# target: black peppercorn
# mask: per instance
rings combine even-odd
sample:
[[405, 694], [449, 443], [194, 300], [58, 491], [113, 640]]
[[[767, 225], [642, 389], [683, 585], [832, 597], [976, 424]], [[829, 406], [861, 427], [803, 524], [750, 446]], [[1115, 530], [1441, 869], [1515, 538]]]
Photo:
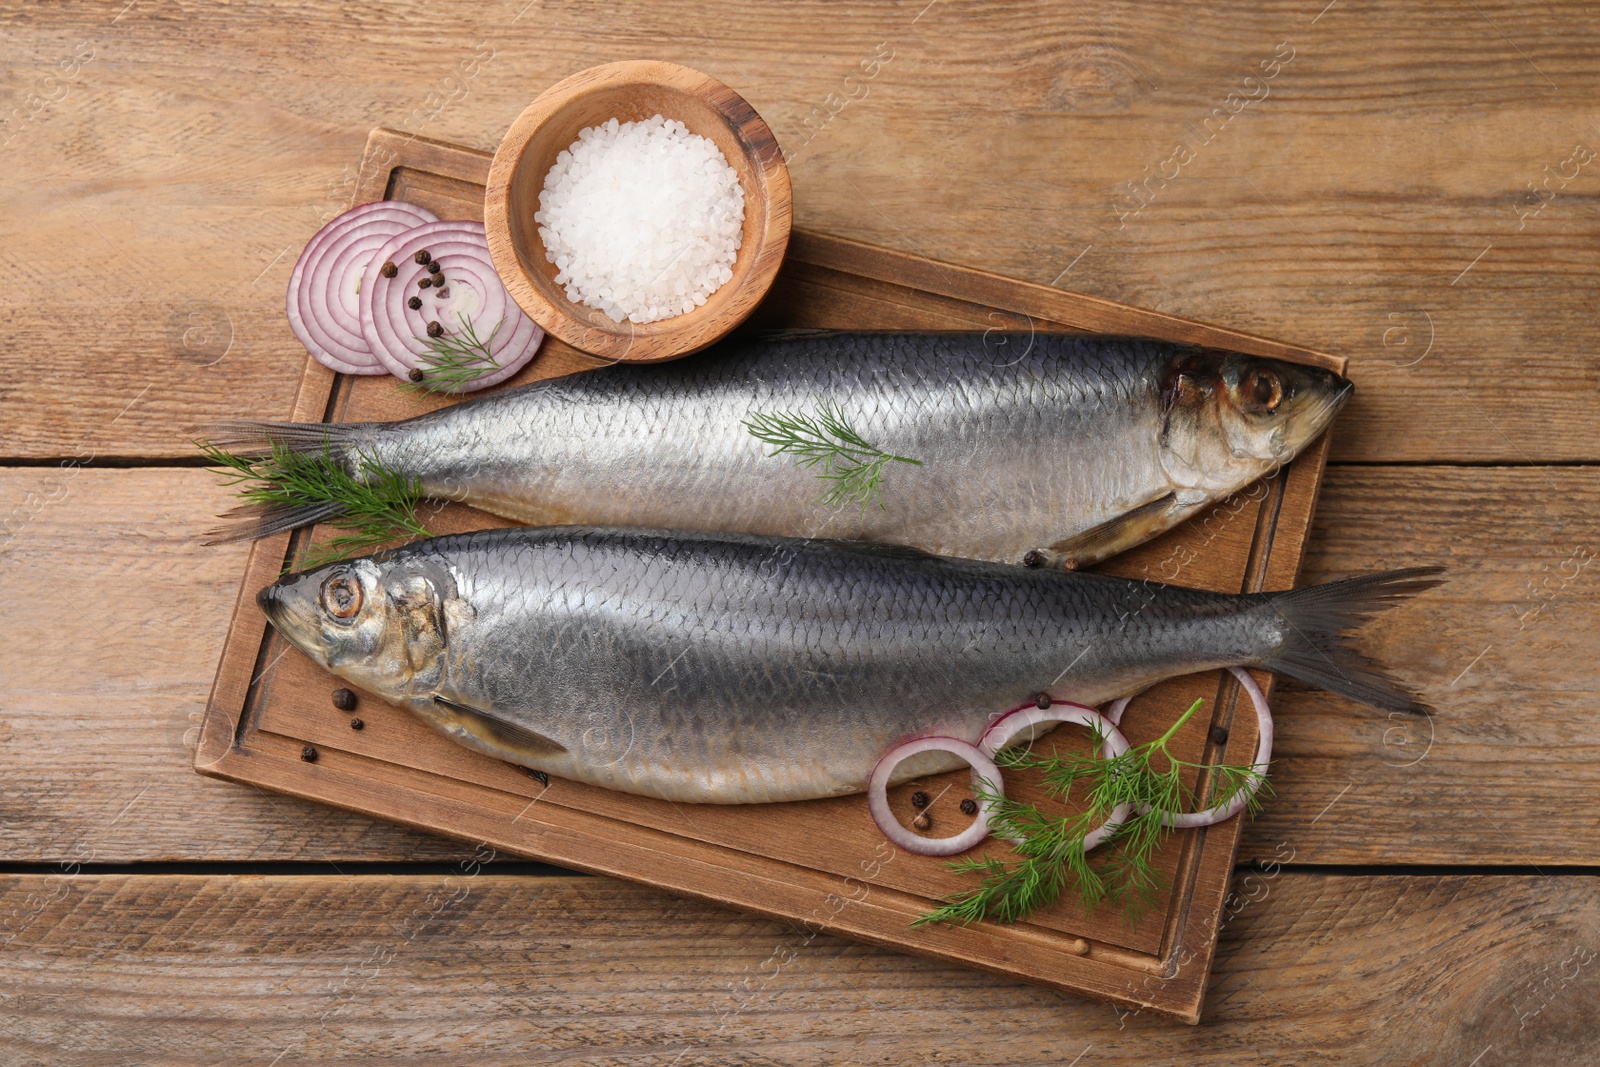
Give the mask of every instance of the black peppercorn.
[[380, 274], [385, 278], [392, 278], [396, 277], [398, 270], [397, 266], [391, 261], [385, 261], [380, 268]]
[[340, 688], [333, 691], [332, 696], [332, 702], [337, 709], [344, 711], [352, 711], [356, 706], [357, 700], [355, 695], [349, 688]]
[[431, 254], [426, 249], [415, 252], [414, 261], [419, 264], [428, 264], [431, 260]]
[[430, 273], [437, 274], [442, 270], [441, 265], [436, 261], [431, 261], [426, 265]]
[[1048, 710], [1052, 705], [1053, 701], [1051, 695], [1047, 693], [1039, 693], [1035, 698], [1034, 702], [1037, 708], [1041, 710]]
[[912, 825], [914, 829], [925, 832], [930, 829], [932, 824], [930, 815], [926, 811], [917, 815], [913, 820]]
[[308, 744], [303, 747], [301, 754], [301, 760], [308, 762], [316, 762], [318, 755], [316, 748]]
[[352, 719], [350, 723], [351, 729], [358, 731], [364, 729], [364, 721], [358, 717]]
[[1022, 558], [1023, 565], [1030, 568], [1037, 568], [1042, 564], [1043, 560], [1042, 555], [1036, 550], [1029, 550]]
[[431, 321], [427, 324], [426, 331], [427, 335], [432, 338], [436, 338], [441, 337], [444, 331], [442, 325], [436, 321]]
[[433, 284], [433, 276], [429, 275], [422, 276], [424, 277], [419, 278], [416, 284], [419, 289], [425, 289], [431, 287]]
[[408, 299], [407, 304], [410, 309], [419, 311], [422, 306], [421, 298], [413, 296]]
[[976, 814], [977, 810], [977, 802], [972, 798], [966, 798], [961, 801], [959, 806], [962, 813], [970, 816]]
[[409, 380], [413, 382], [419, 383], [423, 381], [425, 377], [425, 373], [419, 368], [412, 368], [408, 373]]
[[1220, 726], [1213, 726], [1209, 733], [1209, 739], [1212, 744], [1219, 746], [1225, 745], [1229, 736], [1229, 730]]
[[924, 792], [919, 790], [913, 793], [911, 800], [912, 805], [916, 808], [921, 809], [927, 807], [930, 802], [928, 795]]
[[442, 289], [446, 286], [446, 278], [441, 274], [435, 274], [431, 276], [432, 278], [434, 287]]

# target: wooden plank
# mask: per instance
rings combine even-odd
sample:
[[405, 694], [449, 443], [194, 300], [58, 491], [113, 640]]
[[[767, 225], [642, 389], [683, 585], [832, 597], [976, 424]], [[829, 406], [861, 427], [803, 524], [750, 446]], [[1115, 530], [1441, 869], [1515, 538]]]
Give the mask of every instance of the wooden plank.
[[[1392, 0], [1308, 16], [1297, 3], [1227, 4], [1198, 14], [1176, 1], [1033, 9], [1020, 35], [1014, 8], [1001, 4], [861, 6], [618, 2], [599, 26], [589, 8], [557, 1], [523, 13], [481, 6], [441, 23], [433, 4], [396, 0], [380, 19], [302, 0], [269, 8], [204, 8], [173, 24], [145, 6], [111, 12], [87, 2], [52, 5], [46, 17], [12, 0], [0, 19], [17, 28], [0, 82], [10, 109], [3, 132], [12, 177], [0, 190], [11, 278], [0, 408], [8, 456], [188, 456], [178, 428], [215, 415], [286, 416], [302, 359], [282, 314], [282, 294], [295, 254], [322, 220], [347, 202], [365, 132], [377, 122], [489, 148], [538, 89], [602, 59], [663, 57], [709, 71], [750, 99], [794, 156], [797, 224], [1349, 355], [1360, 393], [1342, 421], [1338, 458], [1510, 462], [1600, 459], [1578, 396], [1595, 391], [1600, 214], [1593, 167], [1585, 168], [1535, 217], [1530, 189], [1593, 139], [1600, 16], [1576, 0], [1531, 9], [1504, 1], [1422, 10]], [[1260, 99], [1218, 128], [1215, 110], [1288, 39], [1295, 52]], [[96, 57], [38, 96], [40, 83], [83, 40]], [[1181, 140], [1196, 153], [1174, 180], [1153, 179]], [[894, 54], [867, 83], [843, 82], [882, 45]], [[1145, 183], [1146, 207], [1126, 219], [1129, 183]]]
[[230, 497], [217, 478], [201, 470], [0, 469], [0, 498], [9, 512], [0, 531], [0, 578], [9, 639], [0, 643], [0, 746], [6, 771], [0, 777], [0, 857], [12, 861], [120, 862], [174, 859], [297, 861], [458, 857], [460, 845], [305, 802], [203, 779], [189, 771], [205, 702], [237, 590], [236, 576], [247, 552], [243, 546], [202, 547], [199, 537]]
[[1415, 683], [1438, 711], [1426, 720], [1377, 713], [1319, 692], [1285, 692], [1277, 722], [1274, 782], [1281, 792], [1247, 835], [1243, 857], [1267, 856], [1286, 841], [1301, 862], [1535, 863], [1592, 861], [1585, 844], [1600, 812], [1587, 768], [1600, 764], [1600, 722], [1594, 713], [1600, 686], [1595, 634], [1600, 634], [1600, 471], [1587, 468], [1477, 469], [1330, 467], [1325, 505], [1312, 529], [1304, 578], [1317, 581], [1375, 568], [1444, 563], [1450, 570], [1450, 583], [1371, 625], [1362, 647]]
[[1600, 1052], [1593, 1016], [1599, 907], [1595, 877], [1338, 877], [1282, 871], [1266, 872], [1237, 904], [1222, 938], [1207, 1025], [1191, 1029], [952, 966], [830, 937], [601, 879], [501, 877], [488, 850], [437, 873], [398, 877], [0, 876], [0, 948], [5, 959], [0, 1057], [9, 1062], [286, 1065], [384, 1061], [502, 1065], [561, 1062], [700, 1065], [968, 1064], [1237, 1065], [1344, 1063], [1500, 1065], [1593, 1063]]
[[[714, 807], [686, 813], [676, 805], [562, 782], [531, 786], [527, 776], [386, 715], [358, 734], [328, 714], [327, 694], [336, 681], [267, 628], [252, 596], [293, 558], [287, 533], [252, 547], [195, 760], [197, 770], [456, 835], [474, 836], [555, 863], [632, 878], [780, 917], [820, 922], [824, 927], [1099, 997], [1123, 998], [1126, 974], [1162, 972], [1168, 980], [1137, 1004], [1195, 1022], [1240, 828], [1238, 821], [1174, 836], [1161, 851], [1162, 889], [1144, 921], [1134, 926], [1067, 898], [1013, 926], [913, 929], [912, 920], [964, 886], [943, 864], [908, 855], [895, 867], [859, 796], [779, 807]], [[1343, 359], [1252, 336], [830, 237], [799, 235], [796, 265], [826, 293], [815, 307], [799, 307], [795, 290], [760, 325], [820, 324], [869, 330], [912, 307], [979, 329], [1020, 314], [1033, 329], [1137, 333], [1288, 358], [1343, 371]], [[1326, 437], [1251, 493], [1106, 565], [1108, 570], [1235, 592], [1292, 586], [1327, 452]], [[378, 128], [365, 146], [353, 199], [361, 203], [399, 194], [438, 213], [469, 210], [489, 159], [480, 152]], [[1124, 725], [1135, 744], [1162, 732], [1170, 708], [1209, 698], [1211, 718], [1193, 721], [1178, 739], [1183, 759], [1215, 761], [1222, 755], [1207, 730], [1233, 726], [1235, 751], [1254, 752], [1255, 723], [1233, 711], [1242, 694], [1232, 680], [1215, 673], [1172, 681], [1137, 698]], [[408, 417], [436, 407], [371, 377], [337, 376], [308, 358], [293, 412], [297, 421], [363, 422]], [[571, 371], [571, 350], [554, 345], [506, 384], [512, 385]], [[499, 521], [458, 506], [436, 516], [443, 529], [468, 529]], [[902, 788], [957, 789], [957, 798], [969, 788], [955, 775]], [[841, 317], [836, 292], [852, 293], [856, 318]], [[1029, 783], [1013, 775], [1012, 793], [1030, 800]]]
[[[1303, 581], [1320, 581], [1383, 567], [1446, 559], [1453, 569], [1450, 584], [1376, 624], [1363, 646], [1421, 688], [1438, 707], [1431, 748], [1427, 723], [1407, 723], [1289, 683], [1278, 698], [1275, 794], [1240, 846], [1243, 861], [1294, 854], [1300, 863], [1600, 864], [1589, 830], [1600, 816], [1594, 707], [1600, 691], [1592, 635], [1600, 631], [1600, 593], [1595, 566], [1573, 551], [1596, 543], [1583, 535], [1600, 506], [1600, 473], [1578, 469], [1333, 468], [1321, 501]], [[9, 772], [0, 778], [0, 858], [53, 864], [92, 849], [99, 863], [159, 860], [388, 860], [458, 857], [460, 845], [332, 809], [200, 779], [188, 770], [195, 730], [216, 665], [243, 549], [199, 547], [197, 537], [228, 498], [210, 475], [191, 470], [49, 471], [0, 468], [0, 503], [40, 512], [0, 549], [0, 586], [6, 590], [8, 629], [29, 641], [0, 643], [0, 740]], [[48, 677], [37, 674], [40, 648], [51, 649]], [[67, 487], [52, 503], [47, 477]], [[1550, 540], [1561, 529], [1580, 535], [1568, 542]]]

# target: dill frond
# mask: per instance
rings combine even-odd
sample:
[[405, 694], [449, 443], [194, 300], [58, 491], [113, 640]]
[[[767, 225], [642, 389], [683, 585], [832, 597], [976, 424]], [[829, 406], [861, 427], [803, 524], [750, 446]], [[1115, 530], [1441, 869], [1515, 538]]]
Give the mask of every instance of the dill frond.
[[864, 511], [870, 502], [882, 508], [881, 485], [884, 468], [891, 461], [921, 466], [920, 460], [888, 453], [876, 447], [849, 425], [840, 409], [831, 403], [823, 405], [815, 417], [796, 412], [756, 413], [742, 423], [753, 437], [773, 447], [768, 456], [792, 455], [799, 466], [805, 469], [819, 468], [816, 477], [832, 484], [816, 503], [832, 507], [857, 505]]
[[459, 334], [447, 332], [437, 338], [421, 337], [428, 350], [420, 359], [422, 375], [420, 380], [403, 382], [402, 387], [414, 392], [453, 392], [491, 371], [500, 368], [491, 353], [492, 341], [506, 320], [502, 316], [486, 338], [479, 338], [471, 321], [459, 311], [456, 316], [462, 325]]
[[429, 537], [430, 533], [418, 520], [415, 512], [423, 497], [420, 481], [385, 466], [369, 454], [358, 452], [349, 466], [334, 457], [331, 445], [325, 445], [321, 452], [300, 452], [278, 443], [264, 455], [238, 455], [206, 442], [196, 443], [212, 465], [210, 469], [225, 477], [224, 485], [241, 485], [237, 493], [245, 508], [265, 513], [288, 511], [316, 512], [336, 507], [339, 511], [322, 521], [341, 532], [328, 543], [302, 555], [296, 562], [303, 567], [316, 566], [403, 536]]
[[[1267, 787], [1264, 775], [1253, 766], [1195, 764], [1173, 757], [1167, 746], [1204, 702], [1198, 700], [1159, 738], [1114, 757], [1102, 756], [1102, 737], [1096, 736], [1089, 754], [1039, 756], [1026, 749], [1008, 749], [994, 757], [1000, 766], [1039, 771], [1047, 793], [1066, 802], [1074, 785], [1084, 785], [1088, 808], [1075, 817], [1053, 817], [1034, 806], [1004, 798], [981, 782], [974, 793], [991, 807], [991, 824], [996, 836], [1013, 840], [1018, 859], [1009, 862], [989, 856], [951, 861], [950, 870], [982, 874], [978, 887], [946, 899], [940, 906], [915, 920], [913, 927], [940, 922], [967, 924], [985, 919], [1010, 924], [1054, 903], [1070, 881], [1087, 910], [1109, 903], [1119, 905], [1127, 922], [1136, 923], [1159, 899], [1167, 880], [1154, 858], [1172, 832], [1166, 819], [1190, 808], [1196, 793], [1184, 784], [1181, 776], [1189, 769], [1211, 777], [1212, 806], [1221, 806], [1255, 786], [1246, 806], [1251, 815], [1259, 809], [1259, 796]], [[1123, 803], [1134, 812], [1109, 838], [1110, 855], [1093, 866], [1083, 846], [1086, 836]]]

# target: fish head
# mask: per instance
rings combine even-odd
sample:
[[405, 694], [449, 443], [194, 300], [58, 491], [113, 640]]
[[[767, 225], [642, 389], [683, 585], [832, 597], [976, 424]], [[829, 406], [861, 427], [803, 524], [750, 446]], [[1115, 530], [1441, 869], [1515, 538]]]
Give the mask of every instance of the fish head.
[[1162, 380], [1161, 464], [1175, 488], [1202, 490], [1213, 497], [1230, 493], [1288, 462], [1325, 429], [1353, 392], [1352, 382], [1324, 368], [1220, 350], [1200, 349], [1178, 356], [1167, 367]]
[[257, 602], [264, 615], [285, 638], [321, 666], [368, 691], [399, 704], [433, 690], [444, 671], [446, 634], [445, 605], [451, 591], [448, 576], [420, 560], [385, 560], [382, 556], [343, 561], [284, 577], [257, 593]]

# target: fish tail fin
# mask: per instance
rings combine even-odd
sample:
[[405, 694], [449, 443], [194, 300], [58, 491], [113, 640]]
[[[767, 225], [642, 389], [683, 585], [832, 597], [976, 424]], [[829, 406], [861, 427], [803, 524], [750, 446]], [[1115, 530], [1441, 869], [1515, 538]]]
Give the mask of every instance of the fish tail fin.
[[205, 444], [240, 455], [257, 456], [269, 454], [277, 447], [300, 453], [330, 452], [340, 457], [353, 446], [363, 443], [370, 425], [360, 423], [339, 424], [278, 422], [260, 420], [230, 419], [211, 422], [193, 428], [190, 434]]
[[241, 505], [220, 514], [221, 524], [205, 532], [202, 545], [213, 546], [268, 537], [275, 534], [335, 518], [345, 513], [345, 507], [336, 504], [304, 505], [271, 506]]
[[239, 493], [247, 502], [219, 516], [226, 522], [204, 534], [206, 546], [257, 539], [335, 518], [349, 510], [333, 490], [339, 481], [352, 478], [351, 461], [370, 440], [371, 424], [290, 423], [253, 420], [222, 420], [193, 428], [196, 444], [219, 472], [231, 476], [232, 482], [246, 484]]
[[1445, 570], [1439, 567], [1416, 567], [1363, 576], [1269, 595], [1268, 605], [1283, 624], [1279, 646], [1264, 659], [1264, 667], [1383, 710], [1420, 714], [1432, 709], [1349, 643], [1346, 633], [1363, 625], [1367, 619], [1445, 581]]

